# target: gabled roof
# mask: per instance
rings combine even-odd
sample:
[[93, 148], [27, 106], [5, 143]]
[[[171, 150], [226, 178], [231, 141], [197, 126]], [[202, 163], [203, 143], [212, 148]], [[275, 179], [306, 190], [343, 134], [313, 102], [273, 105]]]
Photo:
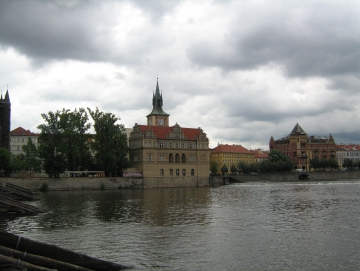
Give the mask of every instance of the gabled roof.
[[19, 127], [11, 131], [10, 132], [10, 136], [39, 136], [39, 134], [38, 133], [34, 133], [29, 130], [25, 130], [24, 128], [20, 127]]
[[241, 145], [237, 145], [233, 144], [233, 145], [224, 144], [220, 144], [210, 152], [215, 153], [248, 153], [252, 152], [242, 146]]
[[185, 137], [189, 140], [194, 140], [198, 138], [202, 132], [201, 128], [186, 128], [180, 127], [177, 125], [171, 127], [167, 126], [157, 126], [141, 125], [137, 125], [137, 126], [141, 131], [144, 135], [148, 130], [151, 130], [158, 139], [168, 139], [170, 135], [170, 131], [171, 133], [175, 127], [175, 126], [180, 128], [181, 132], [183, 132]]
[[297, 123], [290, 134], [291, 135], [297, 135], [295, 134], [300, 133], [302, 135], [307, 135], [306, 133], [298, 123]]

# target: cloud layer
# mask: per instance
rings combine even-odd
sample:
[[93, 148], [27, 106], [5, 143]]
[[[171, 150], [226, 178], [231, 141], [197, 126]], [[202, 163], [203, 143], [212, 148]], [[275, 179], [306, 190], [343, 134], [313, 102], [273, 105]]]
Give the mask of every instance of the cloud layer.
[[202, 127], [209, 137], [211, 146], [215, 147], [218, 143], [241, 144], [248, 148], [267, 148], [270, 137], [278, 138], [288, 134], [298, 121], [309, 135], [326, 135], [333, 134], [337, 143], [360, 143], [359, 113], [360, 65], [360, 20], [357, 15], [360, 5], [357, 1], [342, 2], [332, 1], [150, 1], [0, 1], [0, 86], [4, 94], [8, 83], [12, 107], [12, 129], [20, 126], [33, 131], [42, 122], [40, 114], [65, 108], [98, 107], [102, 110], [115, 113], [127, 127], [146, 122], [146, 115], [152, 110], [151, 99], [158, 77], [164, 100], [164, 110], [170, 114], [171, 125], [177, 123], [185, 127]]

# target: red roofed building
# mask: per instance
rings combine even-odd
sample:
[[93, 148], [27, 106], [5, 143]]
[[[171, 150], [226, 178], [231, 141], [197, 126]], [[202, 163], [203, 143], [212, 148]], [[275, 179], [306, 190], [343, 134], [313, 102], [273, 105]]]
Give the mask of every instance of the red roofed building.
[[209, 141], [206, 135], [201, 128], [185, 128], [176, 123], [174, 126], [169, 126], [169, 114], [165, 113], [162, 108], [163, 103], [162, 94], [160, 94], [159, 86], [157, 81], [155, 93], [153, 95], [153, 110], [147, 117], [147, 125], [135, 124], [129, 138], [130, 152], [130, 160], [133, 167], [142, 172], [143, 178], [169, 178], [169, 186], [171, 186], [171, 180], [188, 179], [196, 180], [200, 178], [205, 179], [208, 185], [209, 169]]
[[23, 153], [22, 147], [27, 144], [29, 138], [36, 146], [38, 146], [38, 139], [39, 135], [38, 133], [34, 133], [29, 130], [25, 130], [24, 128], [20, 127], [19, 127], [11, 131], [10, 132], [10, 149], [13, 154], [18, 154]]
[[220, 172], [221, 166], [226, 165], [229, 171], [232, 165], [238, 166], [240, 162], [244, 162], [245, 163], [250, 164], [255, 162], [255, 153], [252, 151], [250, 151], [244, 147], [240, 145], [234, 145], [236, 144], [231, 145], [225, 144], [220, 144], [210, 152], [210, 160], [213, 161], [217, 162], [219, 166], [219, 174]]

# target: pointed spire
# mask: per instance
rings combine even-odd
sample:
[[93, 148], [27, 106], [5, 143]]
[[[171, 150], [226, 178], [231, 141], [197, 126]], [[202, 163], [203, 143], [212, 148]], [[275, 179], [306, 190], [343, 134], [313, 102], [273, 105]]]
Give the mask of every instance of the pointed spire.
[[306, 133], [298, 123], [297, 123], [290, 134], [290, 135], [294, 135], [298, 134], [303, 135], [307, 135]]
[[163, 115], [167, 116], [170, 114], [165, 113], [162, 108], [163, 104], [162, 91], [160, 95], [160, 91], [159, 86], [158, 79], [157, 77], [157, 81], [155, 93], [153, 93], [153, 101], [152, 99], [153, 108], [152, 113], [151, 111], [150, 115], [154, 114], [159, 115]]

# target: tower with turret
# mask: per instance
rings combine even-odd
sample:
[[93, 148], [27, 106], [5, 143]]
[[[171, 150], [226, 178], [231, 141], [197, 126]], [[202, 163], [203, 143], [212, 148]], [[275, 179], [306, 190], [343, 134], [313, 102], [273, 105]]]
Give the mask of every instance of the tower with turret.
[[0, 148], [4, 148], [5, 149], [10, 150], [10, 139], [9, 137], [10, 133], [11, 113], [11, 105], [8, 90], [7, 90], [5, 95], [4, 98], [2, 94], [1, 93], [0, 100]]

